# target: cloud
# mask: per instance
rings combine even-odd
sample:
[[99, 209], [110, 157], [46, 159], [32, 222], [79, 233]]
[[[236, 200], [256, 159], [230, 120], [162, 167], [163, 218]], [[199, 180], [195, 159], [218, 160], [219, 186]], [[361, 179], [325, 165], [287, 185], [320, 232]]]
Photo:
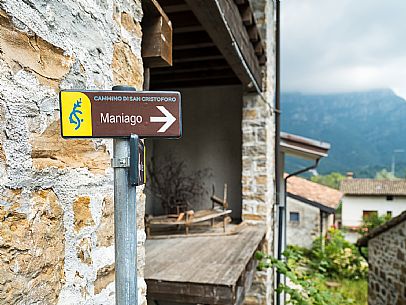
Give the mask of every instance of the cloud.
[[283, 0], [281, 6], [281, 32], [282, 88], [286, 91], [319, 92], [338, 92], [384, 88], [392, 88], [399, 94], [406, 98], [406, 0], [388, 0], [384, 1], [372, 0]]

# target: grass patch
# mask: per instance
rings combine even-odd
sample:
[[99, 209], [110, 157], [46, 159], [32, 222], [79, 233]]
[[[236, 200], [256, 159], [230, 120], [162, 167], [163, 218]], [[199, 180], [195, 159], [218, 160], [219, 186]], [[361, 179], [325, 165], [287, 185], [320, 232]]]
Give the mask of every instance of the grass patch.
[[368, 300], [368, 284], [366, 279], [356, 280], [343, 279], [336, 282], [340, 285], [338, 287], [334, 287], [330, 288], [332, 290], [337, 293], [341, 294], [344, 298], [352, 300], [354, 305], [367, 305], [368, 303], [367, 298]]

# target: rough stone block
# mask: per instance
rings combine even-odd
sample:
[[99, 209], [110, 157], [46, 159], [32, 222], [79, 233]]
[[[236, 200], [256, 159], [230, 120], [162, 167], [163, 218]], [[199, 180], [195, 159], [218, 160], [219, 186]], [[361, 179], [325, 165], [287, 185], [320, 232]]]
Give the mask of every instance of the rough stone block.
[[16, 29], [11, 22], [9, 17], [4, 11], [0, 10], [0, 48], [2, 51], [0, 57], [4, 59], [12, 70], [16, 72], [22, 69], [34, 73], [40, 82], [59, 90], [59, 82], [69, 71], [72, 61], [70, 57], [65, 55], [62, 49], [56, 47], [34, 34], [29, 34]]
[[114, 84], [128, 85], [139, 89], [142, 88], [143, 82], [143, 69], [142, 60], [134, 54], [130, 46], [123, 42], [119, 42], [114, 45], [113, 61], [112, 64]]
[[101, 223], [96, 232], [97, 240], [97, 247], [107, 247], [112, 245], [114, 241], [114, 206], [113, 199], [110, 195], [104, 198], [103, 202]]
[[74, 202], [73, 204], [74, 220], [74, 227], [76, 232], [80, 231], [83, 227], [95, 225], [91, 212], [90, 207], [90, 197], [86, 196], [83, 197], [77, 197]]
[[[62, 286], [65, 280], [64, 269], [64, 242], [63, 211], [58, 202], [58, 198], [52, 190], [48, 189], [33, 192], [23, 196], [20, 190], [3, 190], [0, 208], [1, 221], [0, 226], [0, 279], [0, 304], [31, 304], [35, 303], [42, 304], [56, 304]], [[31, 205], [32, 209], [28, 214], [22, 211], [21, 207], [27, 203]], [[9, 204], [4, 205], [5, 201]]]
[[106, 146], [96, 146], [94, 142], [90, 140], [76, 139], [64, 140], [60, 134], [60, 121], [55, 121], [41, 134], [33, 134], [31, 138], [33, 165], [34, 169], [38, 170], [42, 170], [49, 167], [56, 167], [61, 168], [73, 167], [71, 168], [83, 167], [87, 168], [92, 172], [100, 174], [104, 174], [106, 169], [110, 167], [110, 157], [106, 150]]

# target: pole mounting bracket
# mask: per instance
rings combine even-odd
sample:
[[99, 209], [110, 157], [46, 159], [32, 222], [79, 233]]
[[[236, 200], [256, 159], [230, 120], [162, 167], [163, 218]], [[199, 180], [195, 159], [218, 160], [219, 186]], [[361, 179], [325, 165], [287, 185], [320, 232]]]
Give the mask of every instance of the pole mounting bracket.
[[128, 157], [126, 158], [112, 158], [111, 161], [111, 166], [114, 168], [129, 168], [130, 166], [130, 158]]
[[138, 145], [139, 139], [138, 135], [134, 134], [131, 134], [130, 139], [130, 168], [129, 172], [130, 178], [130, 183], [133, 187], [138, 185], [139, 165], [139, 149]]

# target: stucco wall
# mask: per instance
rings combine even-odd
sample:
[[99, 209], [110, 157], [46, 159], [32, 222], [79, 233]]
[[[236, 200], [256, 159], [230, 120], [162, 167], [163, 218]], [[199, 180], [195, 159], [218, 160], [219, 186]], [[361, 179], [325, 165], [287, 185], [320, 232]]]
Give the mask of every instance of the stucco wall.
[[386, 200], [386, 196], [347, 196], [347, 195], [342, 198], [342, 225], [344, 226], [355, 227], [360, 225], [362, 221], [363, 210], [370, 211], [378, 211], [378, 215], [386, 215], [387, 211], [392, 211], [392, 218], [400, 214], [406, 210], [406, 197], [394, 197], [393, 201]]
[[370, 240], [368, 244], [368, 261], [369, 265], [368, 286], [368, 305], [385, 305], [389, 304], [406, 305], [406, 222], [403, 222]]
[[[211, 208], [212, 204], [210, 198], [214, 183], [217, 197], [223, 198], [224, 183], [228, 184], [228, 199], [233, 219], [241, 220], [241, 145], [242, 141], [241, 130], [242, 104], [242, 86], [225, 86], [223, 87], [210, 87], [187, 89], [181, 89], [182, 100], [183, 132], [182, 138], [175, 140], [157, 140], [147, 139], [148, 158], [153, 157], [158, 164], [169, 155], [180, 161], [184, 161], [189, 171], [194, 171], [208, 168], [211, 174], [203, 180], [207, 191], [204, 197], [192, 203], [195, 210]], [[150, 195], [147, 201], [147, 213], [158, 214], [162, 211], [159, 200]]]
[[[113, 172], [110, 166], [112, 140], [64, 140], [60, 138], [58, 90], [71, 88], [108, 89], [114, 84], [126, 84], [142, 88], [141, 30], [140, 23], [142, 16], [141, 1], [126, 0], [94, 1], [90, 0], [72, 1], [35, 1], [5, 0], [0, 3], [0, 188], [0, 304], [114, 304], [113, 188], [112, 184]], [[145, 303], [145, 284], [142, 277], [144, 258], [143, 244], [144, 240], [143, 221], [144, 197], [141, 187], [138, 191], [139, 266], [140, 304]]]

